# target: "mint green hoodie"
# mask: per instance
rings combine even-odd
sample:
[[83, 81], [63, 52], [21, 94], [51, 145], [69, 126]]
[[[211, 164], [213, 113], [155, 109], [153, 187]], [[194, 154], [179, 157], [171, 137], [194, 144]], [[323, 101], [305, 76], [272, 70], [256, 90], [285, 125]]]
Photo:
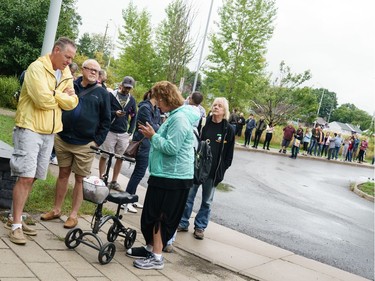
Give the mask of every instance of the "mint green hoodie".
[[200, 117], [198, 113], [189, 106], [182, 106], [170, 112], [169, 116], [165, 122], [161, 125], [158, 131], [151, 139], [151, 145], [149, 161], [149, 167], [150, 175], [153, 176], [174, 179], [192, 179], [194, 174], [194, 155], [193, 142], [194, 140], [193, 125]]

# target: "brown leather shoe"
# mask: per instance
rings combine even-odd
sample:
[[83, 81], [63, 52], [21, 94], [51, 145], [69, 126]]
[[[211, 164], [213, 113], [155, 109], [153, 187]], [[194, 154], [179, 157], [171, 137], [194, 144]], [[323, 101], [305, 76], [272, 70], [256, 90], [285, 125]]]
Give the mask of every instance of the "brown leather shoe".
[[68, 228], [69, 229], [73, 228], [78, 224], [78, 220], [77, 218], [69, 217], [68, 218], [65, 223], [64, 226], [64, 228]]
[[53, 210], [51, 211], [50, 211], [46, 213], [41, 215], [41, 220], [47, 221], [50, 220], [58, 218], [62, 217], [61, 216], [61, 212], [57, 214], [55, 214]]

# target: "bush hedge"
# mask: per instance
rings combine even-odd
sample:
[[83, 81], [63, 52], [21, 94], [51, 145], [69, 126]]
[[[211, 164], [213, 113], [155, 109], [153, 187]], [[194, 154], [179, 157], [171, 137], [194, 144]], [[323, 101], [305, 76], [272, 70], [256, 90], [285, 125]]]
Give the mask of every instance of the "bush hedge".
[[17, 77], [10, 77], [0, 76], [0, 107], [12, 109], [16, 109], [17, 105], [17, 102], [14, 96], [15, 92], [19, 91], [20, 89], [20, 85]]

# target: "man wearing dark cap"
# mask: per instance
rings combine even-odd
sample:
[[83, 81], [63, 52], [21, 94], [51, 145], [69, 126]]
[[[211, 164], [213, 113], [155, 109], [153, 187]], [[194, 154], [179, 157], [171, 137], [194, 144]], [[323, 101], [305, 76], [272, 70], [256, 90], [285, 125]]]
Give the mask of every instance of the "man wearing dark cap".
[[[111, 124], [109, 132], [102, 146], [104, 150], [121, 155], [123, 155], [129, 143], [130, 137], [134, 131], [137, 111], [136, 102], [134, 98], [130, 93], [135, 84], [135, 80], [130, 76], [126, 76], [117, 90], [109, 93], [110, 97], [111, 111]], [[122, 163], [122, 159], [116, 159], [113, 171], [112, 180], [108, 186], [113, 189], [119, 191], [124, 191], [125, 189], [121, 187], [117, 181], [118, 176], [121, 169]], [[99, 165], [99, 175], [101, 178], [105, 171], [107, 156], [108, 155], [104, 154], [100, 156]]]

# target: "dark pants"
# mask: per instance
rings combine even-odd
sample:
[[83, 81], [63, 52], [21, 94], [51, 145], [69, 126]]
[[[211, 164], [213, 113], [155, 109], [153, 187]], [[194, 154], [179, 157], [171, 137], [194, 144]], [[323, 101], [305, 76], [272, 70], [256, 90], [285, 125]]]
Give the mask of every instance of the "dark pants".
[[246, 129], [245, 132], [245, 141], [244, 145], [250, 145], [251, 140], [252, 132], [253, 129]]
[[364, 153], [365, 151], [364, 150], [360, 150], [359, 152], [358, 159], [359, 162], [363, 162], [364, 160]]
[[269, 148], [270, 142], [272, 138], [272, 135], [274, 134], [270, 133], [266, 133], [265, 140], [263, 147], [264, 150], [266, 146], [267, 148], [268, 150]]
[[333, 159], [335, 156], [335, 148], [329, 148], [328, 153], [328, 160]]
[[300, 147], [298, 146], [293, 145], [292, 148], [291, 154], [292, 153], [291, 157], [296, 159], [300, 149]]
[[257, 148], [258, 145], [263, 131], [261, 130], [256, 130], [255, 136], [254, 143], [253, 147]]

